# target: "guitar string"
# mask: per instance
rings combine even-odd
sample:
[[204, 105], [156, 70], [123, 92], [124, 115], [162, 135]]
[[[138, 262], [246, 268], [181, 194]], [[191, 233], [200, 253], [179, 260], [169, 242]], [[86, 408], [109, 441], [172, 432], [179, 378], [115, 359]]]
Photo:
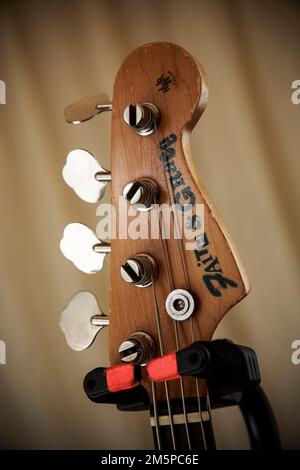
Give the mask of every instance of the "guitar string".
[[[156, 293], [155, 287], [155, 283], [153, 277], [152, 278], [152, 289], [153, 299], [155, 310], [155, 315], [158, 333], [159, 345], [160, 353], [162, 357], [164, 354], [164, 350], [162, 338], [160, 318], [159, 310]], [[177, 449], [176, 444], [175, 437], [173, 420], [173, 416], [171, 410], [171, 406], [169, 392], [168, 384], [165, 380], [164, 382], [165, 392], [168, 411], [168, 413], [170, 424], [171, 434], [173, 447], [173, 451]], [[157, 410], [157, 401], [155, 404]]]
[[[204, 449], [207, 450], [207, 442], [206, 435], [203, 422], [201, 401], [199, 385], [199, 379], [195, 377], [195, 383], [197, 399], [199, 417], [201, 430], [203, 441]], [[179, 239], [178, 234], [178, 228], [176, 223], [174, 219], [176, 236], [182, 264], [185, 268], [184, 270], [185, 284], [186, 290], [191, 291], [190, 281], [189, 280], [184, 259], [184, 255], [182, 251], [182, 246]], [[195, 334], [193, 325], [194, 323], [191, 315], [189, 322], [190, 322], [190, 328], [191, 332], [192, 344], [195, 340]]]
[[158, 418], [157, 403], [156, 391], [155, 386], [155, 382], [151, 380], [152, 396], [153, 405], [154, 413], [155, 424], [156, 434], [157, 440], [158, 450], [161, 450], [160, 429], [160, 426]]
[[[179, 378], [182, 402], [182, 407], [187, 440], [189, 450], [191, 450], [191, 441], [189, 427], [187, 412], [186, 407], [186, 403], [183, 378]], [[160, 225], [161, 239], [162, 244], [163, 248], [167, 272], [170, 272], [168, 276], [169, 289], [171, 293], [174, 289], [171, 272], [169, 257], [167, 246], [163, 231], [163, 226]], [[174, 329], [175, 333], [176, 349], [179, 350], [180, 348], [179, 338], [178, 331], [178, 326], [176, 320], [173, 320]], [[155, 130], [156, 140], [159, 151], [160, 151], [159, 140], [157, 130], [155, 122]], [[161, 219], [158, 214], [159, 225], [161, 223]], [[168, 190], [169, 198], [170, 202], [172, 201]]]
[[[179, 250], [182, 267], [185, 280], [185, 286], [186, 290], [191, 291], [191, 287], [187, 271], [181, 240], [178, 233], [178, 217], [177, 219], [178, 214], [176, 209], [176, 218], [173, 212], [174, 227], [175, 231], [175, 236]], [[197, 399], [199, 419], [200, 422], [201, 432], [203, 440], [204, 449], [207, 450], [207, 442], [206, 433], [203, 422], [202, 413], [202, 409], [200, 393], [199, 384], [199, 379], [195, 377], [195, 383]], [[191, 315], [190, 320], [190, 325], [192, 342], [196, 341], [195, 340], [194, 323]], [[173, 191], [172, 183], [170, 182], [171, 187], [172, 191], [173, 203], [175, 204], [174, 192]], [[168, 163], [167, 161], [168, 168], [170, 168]], [[211, 415], [209, 410], [210, 417]]]
[[[196, 391], [197, 395], [198, 411], [200, 420], [200, 424], [202, 435], [203, 440], [204, 450], [208, 450], [207, 444], [206, 431], [205, 432], [202, 416], [202, 409], [200, 393], [199, 386], [199, 380], [196, 376], [195, 381]], [[195, 339], [194, 336], [194, 331], [191, 327], [191, 333], [192, 341], [193, 343]], [[207, 389], [207, 394], [208, 392], [208, 387]], [[192, 327], [192, 323], [191, 321], [191, 325]], [[210, 417], [210, 412], [209, 415]]]
[[[168, 278], [169, 290], [171, 293], [174, 289], [174, 285], [171, 273], [171, 270], [168, 250], [165, 237], [164, 239], [164, 230], [163, 221], [160, 215], [162, 215], [158, 212], [158, 217], [161, 236], [160, 239], [162, 243], [164, 254], [165, 262], [168, 274], [167, 276]], [[184, 384], [182, 378], [179, 378], [180, 385], [184, 422], [185, 427], [188, 446], [189, 450], [191, 450], [191, 441], [188, 423], [188, 419], [185, 402]], [[173, 320], [173, 324], [175, 333], [176, 348], [178, 351], [180, 347], [179, 342], [178, 328], [176, 320]], [[157, 210], [158, 211], [158, 208], [156, 204]]]
[[[207, 442], [206, 433], [203, 422], [202, 415], [202, 409], [200, 393], [199, 384], [199, 380], [196, 376], [195, 381], [197, 395], [198, 407], [198, 411], [200, 420], [200, 424], [203, 438], [204, 450], [208, 450]], [[211, 424], [211, 411], [209, 395], [209, 390], [207, 382], [206, 384], [206, 404], [205, 409], [208, 413], [210, 422]], [[187, 271], [185, 265], [185, 281], [187, 290], [191, 290], [190, 282], [188, 276]], [[192, 342], [196, 341], [195, 340], [195, 335], [193, 325], [193, 319], [191, 315], [190, 322]], [[178, 237], [177, 238], [180, 247], [181, 259], [184, 260], [184, 255], [182, 251], [182, 246]], [[177, 227], [175, 230], [177, 231]]]
[[[156, 384], [152, 381], [152, 393], [154, 410], [157, 441], [159, 450], [161, 450], [160, 433], [160, 429], [159, 418], [157, 410], [156, 388]], [[154, 303], [156, 319], [160, 348], [161, 356], [163, 351], [162, 340], [158, 304], [154, 287], [154, 280], [152, 277]], [[172, 441], [174, 450], [176, 450], [176, 446], [175, 435], [173, 425], [173, 421], [170, 402], [169, 401], [169, 397], [168, 388], [166, 388], [166, 381], [165, 383], [165, 388], [167, 405], [168, 411], [171, 430]], [[171, 281], [171, 275], [169, 261], [165, 254], [165, 247], [162, 243], [165, 260], [167, 276], [169, 284]], [[155, 199], [155, 206], [157, 209], [157, 202]], [[158, 213], [157, 221], [160, 221]]]
[[[157, 212], [157, 220], [159, 225], [160, 239], [162, 245], [167, 275], [169, 287], [170, 292], [174, 290], [174, 286], [170, 264], [169, 255], [166, 240], [164, 236], [165, 233], [164, 230], [163, 220], [160, 216], [158, 208], [158, 202], [155, 198], [155, 205]], [[182, 404], [182, 409], [184, 418], [184, 422], [186, 433], [188, 448], [190, 450], [192, 449], [187, 412], [186, 408], [184, 387], [183, 378], [179, 378]], [[174, 331], [175, 333], [176, 349], [179, 350], [180, 348], [178, 331], [177, 322], [173, 320]], [[156, 130], [157, 144], [158, 142], [158, 136]]]
[[[175, 235], [179, 251], [182, 268], [185, 280], [186, 288], [190, 292], [190, 284], [188, 276], [187, 271], [184, 255], [182, 251], [182, 246], [179, 239], [178, 228], [177, 223], [178, 221], [177, 216], [178, 216], [176, 208], [176, 220], [173, 212], [172, 211], [175, 231]], [[154, 126], [156, 138], [157, 145], [159, 150], [160, 158], [162, 164], [164, 177], [166, 184], [170, 202], [175, 205], [175, 200], [173, 188], [170, 178], [168, 181], [164, 166], [164, 161], [162, 157], [162, 153], [161, 148], [159, 142], [158, 132], [156, 124], [156, 121], [154, 121]], [[199, 389], [199, 383], [197, 377], [195, 380], [197, 398], [198, 404], [198, 408], [201, 431], [202, 436], [205, 450], [207, 449], [207, 443], [204, 426], [203, 427], [202, 411], [200, 394]], [[192, 343], [194, 340], [194, 331], [193, 320], [190, 316], [190, 324], [192, 339]], [[166, 162], [170, 175], [171, 174], [170, 167], [168, 160]], [[183, 381], [181, 378], [182, 382], [182, 389], [184, 395], [183, 385]], [[183, 398], [184, 406], [185, 409], [185, 398]], [[171, 193], [170, 190], [170, 185], [171, 187]], [[178, 347], [179, 350], [179, 344]]]
[[[207, 450], [207, 443], [206, 434], [203, 422], [201, 401], [199, 385], [199, 380], [196, 376], [195, 383], [197, 399], [199, 417], [202, 436], [203, 440], [204, 450]], [[186, 265], [184, 259], [183, 249], [178, 236], [178, 228], [176, 223], [174, 219], [174, 225], [176, 233], [176, 237], [180, 254], [182, 265], [184, 265], [184, 270], [183, 268], [184, 273], [186, 290], [191, 291], [191, 287], [187, 272]], [[190, 324], [192, 343], [195, 341], [195, 334], [193, 324], [194, 324], [192, 316], [190, 318]]]
[[212, 427], [211, 407], [210, 400], [209, 388], [207, 386], [207, 396], [206, 398], [207, 410], [209, 417], [209, 421]]

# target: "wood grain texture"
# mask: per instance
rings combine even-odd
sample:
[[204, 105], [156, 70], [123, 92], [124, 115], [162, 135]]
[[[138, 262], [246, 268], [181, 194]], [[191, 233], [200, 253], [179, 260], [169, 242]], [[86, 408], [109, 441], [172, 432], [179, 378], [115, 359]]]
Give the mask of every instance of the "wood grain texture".
[[[121, 67], [116, 78], [113, 95], [111, 165], [112, 177], [112, 202], [118, 215], [118, 199], [126, 182], [142, 177], [150, 177], [158, 183], [161, 193], [160, 202], [169, 202], [164, 172], [158, 149], [158, 142], [172, 134], [177, 135], [177, 140], [173, 147], [177, 151], [174, 159], [177, 170], [181, 172], [185, 187], [189, 186], [195, 196], [197, 204], [204, 203], [204, 216], [205, 232], [209, 241], [208, 254], [197, 261], [194, 251], [184, 251], [190, 286], [196, 301], [196, 308], [193, 314], [193, 322], [195, 330], [195, 339], [210, 339], [220, 321], [227, 311], [248, 293], [249, 285], [235, 248], [220, 218], [217, 214], [203, 186], [198, 179], [193, 167], [189, 145], [189, 134], [199, 119], [207, 103], [208, 93], [207, 81], [203, 69], [193, 57], [180, 47], [167, 43], [154, 43], [138, 48], [129, 55]], [[109, 346], [111, 363], [119, 363], [118, 347], [125, 338], [136, 331], [146, 331], [157, 341], [157, 327], [154, 314], [153, 295], [151, 288], [140, 289], [125, 283], [121, 278], [119, 272], [121, 264], [129, 257], [138, 253], [147, 253], [154, 257], [159, 267], [159, 275], [155, 285], [160, 312], [165, 352], [176, 350], [173, 320], [170, 319], [165, 310], [165, 300], [169, 292], [163, 252], [160, 240], [146, 239], [112, 239]], [[152, 102], [161, 110], [161, 122], [158, 129], [158, 136], [141, 137], [126, 125], [123, 119], [123, 112], [127, 104]], [[218, 258], [222, 276], [236, 282], [236, 288], [228, 285], [224, 289], [216, 280], [212, 283], [220, 291], [220, 296], [213, 296], [202, 279], [210, 263], [205, 261], [210, 255], [212, 259]], [[175, 288], [185, 288], [185, 281], [176, 240], [172, 239], [167, 242]], [[192, 341], [189, 321], [179, 323], [180, 348], [189, 345]], [[168, 92], [163, 93], [156, 84], [159, 76], [170, 73], [173, 78]], [[175, 382], [170, 385], [172, 397], [180, 396], [178, 384]], [[192, 380], [186, 389], [187, 394], [194, 395]]]

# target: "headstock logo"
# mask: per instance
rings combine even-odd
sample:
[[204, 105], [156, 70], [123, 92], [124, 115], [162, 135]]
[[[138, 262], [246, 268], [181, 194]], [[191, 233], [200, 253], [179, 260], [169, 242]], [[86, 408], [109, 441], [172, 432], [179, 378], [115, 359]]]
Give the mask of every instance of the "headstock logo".
[[164, 94], [170, 91], [170, 84], [172, 83], [176, 83], [175, 75], [170, 71], [166, 72], [168, 73], [163, 74], [159, 77], [158, 77], [155, 85], [158, 89], [158, 90]]
[[[192, 217], [191, 221], [186, 228], [192, 227], [192, 234], [198, 224], [203, 227], [193, 238], [193, 243], [189, 245], [189, 249], [193, 249], [196, 259], [198, 267], [203, 268], [202, 278], [205, 285], [212, 296], [216, 297], [220, 297], [225, 289], [229, 287], [237, 289], [238, 285], [234, 280], [228, 278], [223, 275], [223, 270], [217, 257], [210, 253], [210, 242], [207, 233], [204, 232], [204, 211], [202, 211], [202, 220], [197, 217]], [[176, 161], [176, 148], [177, 138], [176, 134], [172, 133], [167, 137], [162, 140], [159, 144], [160, 158], [164, 165], [164, 169], [169, 175], [171, 184], [174, 194], [174, 199], [177, 206], [181, 206], [183, 213], [186, 209], [191, 210], [192, 207], [197, 206], [196, 202], [196, 198], [190, 186], [186, 186], [182, 172], [178, 169]]]

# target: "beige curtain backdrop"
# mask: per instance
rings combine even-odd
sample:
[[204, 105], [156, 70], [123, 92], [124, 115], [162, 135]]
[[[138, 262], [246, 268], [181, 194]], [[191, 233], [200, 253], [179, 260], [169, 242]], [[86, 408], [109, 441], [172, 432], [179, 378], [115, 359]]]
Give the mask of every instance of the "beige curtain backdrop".
[[[7, 84], [7, 104], [0, 105], [1, 283], [0, 339], [7, 343], [7, 364], [0, 367], [0, 448], [151, 448], [152, 442], [147, 413], [120, 413], [111, 405], [98, 406], [88, 401], [82, 390], [82, 378], [95, 366], [108, 364], [107, 330], [100, 335], [92, 348], [78, 354], [68, 349], [58, 325], [60, 312], [75, 292], [84, 289], [96, 292], [103, 311], [108, 311], [108, 283], [109, 261], [100, 275], [92, 276], [82, 274], [60, 254], [58, 246], [63, 228], [68, 222], [81, 221], [93, 228], [97, 223], [95, 207], [81, 202], [64, 183], [60, 174], [66, 155], [72, 148], [83, 147], [97, 155], [105, 167], [110, 168], [110, 115], [102, 116], [85, 125], [73, 127], [64, 123], [63, 110], [66, 105], [84, 96], [104, 91], [111, 94], [115, 75], [122, 61], [131, 50], [147, 42], [166, 41], [177, 43], [199, 58], [206, 70], [210, 81], [209, 105], [192, 136], [193, 157], [199, 174], [239, 248], [252, 285], [251, 294], [227, 315], [214, 335], [254, 347], [258, 355], [264, 387], [272, 403], [285, 448], [300, 447], [299, 367], [291, 363], [291, 341], [300, 339], [299, 298], [299, 270], [300, 230], [299, 215], [300, 187], [299, 183], [300, 107], [291, 103], [291, 82], [300, 78], [299, 47], [299, 7], [295, 1], [144, 1], [103, 1], [99, 0], [41, 1], [0, 2], [0, 78]], [[219, 448], [248, 448], [249, 444], [241, 417], [235, 408], [213, 413]]]

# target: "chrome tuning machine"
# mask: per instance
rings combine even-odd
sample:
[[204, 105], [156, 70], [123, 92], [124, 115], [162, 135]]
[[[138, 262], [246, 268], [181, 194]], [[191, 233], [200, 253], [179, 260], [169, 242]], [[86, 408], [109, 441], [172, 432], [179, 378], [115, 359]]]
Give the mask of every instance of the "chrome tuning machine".
[[111, 182], [111, 173], [102, 167], [93, 155], [89, 152], [83, 149], [75, 149], [70, 152], [67, 157], [66, 163], [63, 169], [63, 177], [67, 185], [72, 188], [77, 195], [83, 200], [90, 203], [96, 203], [103, 197], [107, 182]]
[[74, 124], [79, 124], [86, 121], [103, 112], [110, 111], [112, 110], [112, 106], [108, 95], [104, 94], [100, 94], [87, 97], [72, 104], [67, 107], [64, 112], [65, 119], [67, 123]]
[[100, 330], [109, 325], [109, 318], [103, 314], [98, 305], [97, 299], [91, 292], [85, 291], [80, 291], [73, 296], [67, 306], [61, 314], [59, 325], [65, 336], [67, 344], [75, 351], [81, 351], [87, 349], [93, 342]]
[[125, 121], [127, 125], [133, 129], [136, 133], [142, 136], [147, 136], [153, 134], [156, 130], [159, 124], [160, 120], [160, 112], [156, 105], [152, 103], [145, 102], [140, 104], [131, 104], [125, 108], [123, 116]]
[[63, 236], [60, 242], [60, 248], [64, 256], [74, 264], [81, 271], [88, 274], [94, 274], [102, 270], [106, 254], [111, 253], [111, 248], [110, 244], [99, 240], [92, 230], [87, 227], [86, 225], [78, 223], [72, 223], [67, 225], [64, 231]]

